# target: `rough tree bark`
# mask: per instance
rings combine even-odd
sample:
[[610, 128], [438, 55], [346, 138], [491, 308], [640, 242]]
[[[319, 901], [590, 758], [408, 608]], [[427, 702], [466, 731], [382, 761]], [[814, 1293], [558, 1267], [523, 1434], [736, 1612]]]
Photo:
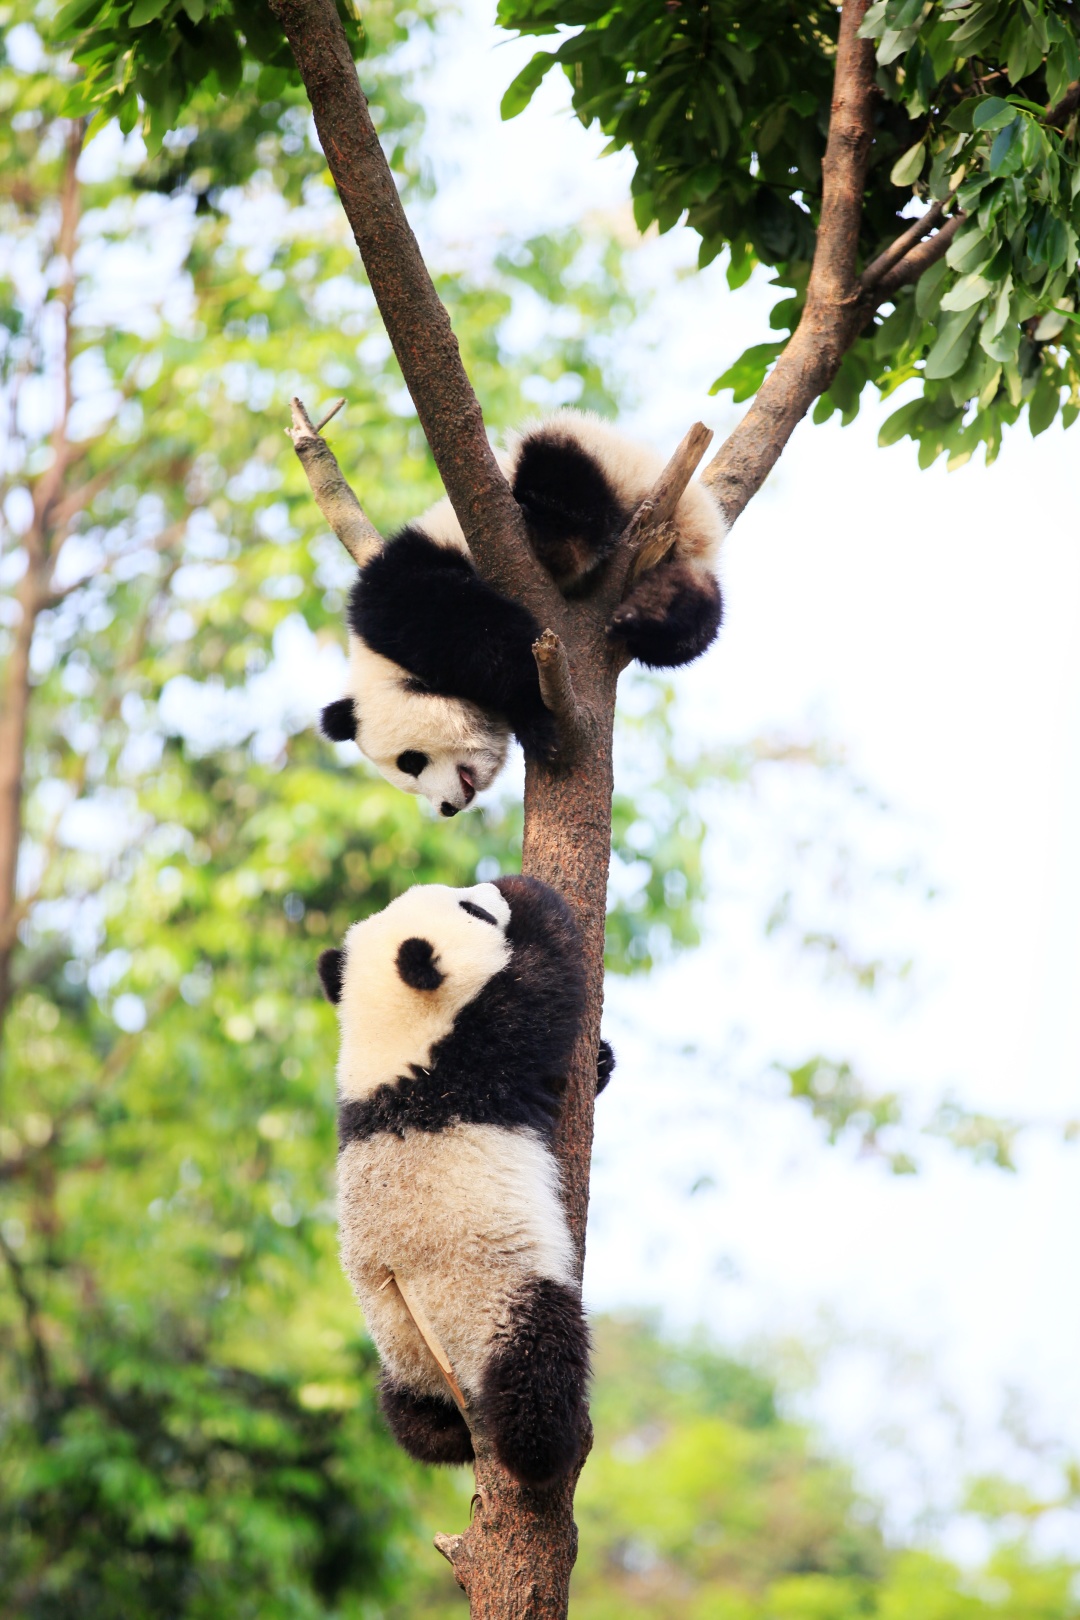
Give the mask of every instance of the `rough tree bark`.
[[72, 398], [72, 319], [75, 296], [74, 252], [80, 215], [80, 193], [76, 171], [85, 133], [85, 123], [76, 120], [70, 127], [62, 182], [56, 253], [64, 268], [57, 294], [63, 325], [60, 391], [57, 418], [50, 442], [52, 460], [34, 487], [31, 521], [21, 540], [28, 562], [16, 596], [20, 615], [5, 670], [0, 706], [0, 1046], [11, 995], [11, 967], [20, 916], [16, 887], [19, 845], [21, 841], [24, 764], [31, 695], [30, 651], [39, 616], [54, 597], [49, 581], [54, 558], [70, 518], [64, 499], [66, 478], [76, 452], [67, 437]]
[[[612, 738], [617, 681], [625, 660], [604, 631], [634, 569], [663, 555], [666, 521], [712, 436], [703, 428], [693, 428], [624, 533], [623, 544], [593, 595], [573, 601], [563, 599], [529, 552], [520, 514], [491, 452], [481, 414], [449, 324], [406, 218], [360, 85], [333, 0], [271, 0], [307, 87], [321, 143], [393, 347], [442, 478], [482, 576], [527, 606], [545, 630], [534, 650], [545, 700], [559, 720], [560, 750], [554, 762], [526, 761], [523, 870], [557, 887], [572, 905], [582, 929], [587, 975], [587, 1008], [557, 1141], [564, 1196], [580, 1262], [583, 1258], [592, 1136], [596, 1053], [603, 999], [603, 946], [611, 830]], [[800, 325], [747, 414], [712, 461], [703, 478], [730, 524], [764, 481], [811, 402], [832, 383], [846, 351], [883, 299], [939, 258], [961, 221], [933, 207], [860, 277], [857, 261], [862, 199], [873, 137], [873, 45], [857, 37], [869, 0], [845, 0], [842, 12], [830, 130], [823, 170], [823, 207], [806, 306]], [[478, 1433], [474, 1516], [466, 1532], [435, 1539], [468, 1595], [474, 1620], [562, 1620], [578, 1538], [572, 1514], [576, 1476], [550, 1494], [523, 1491], [498, 1466]], [[324, 514], [354, 556], [371, 542], [371, 528], [328, 449], [297, 402], [291, 435]]]

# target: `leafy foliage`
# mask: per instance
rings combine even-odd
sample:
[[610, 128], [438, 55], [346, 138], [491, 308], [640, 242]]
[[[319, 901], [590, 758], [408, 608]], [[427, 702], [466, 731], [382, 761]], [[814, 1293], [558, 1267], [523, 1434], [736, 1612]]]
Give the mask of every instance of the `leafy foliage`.
[[[1023, 1529], [976, 1569], [962, 1570], [943, 1557], [887, 1544], [872, 1506], [860, 1498], [845, 1470], [819, 1452], [806, 1428], [784, 1417], [772, 1382], [761, 1372], [722, 1355], [700, 1339], [666, 1341], [646, 1319], [602, 1318], [596, 1325], [595, 1446], [575, 1497], [582, 1546], [572, 1585], [571, 1612], [582, 1620], [926, 1620], [1076, 1620], [1076, 1561], [1034, 1555]], [[1013, 1483], [989, 1479], [973, 1483], [967, 1508], [989, 1523], [1031, 1526], [1075, 1499], [1075, 1482], [1058, 1498], [1034, 1500]], [[429, 1585], [418, 1574], [405, 1603], [391, 1613], [447, 1620], [461, 1611], [451, 1577], [434, 1572]], [[450, 1490], [436, 1485], [424, 1507], [431, 1524], [445, 1524], [455, 1502]]]
[[[501, 805], [441, 824], [311, 729], [324, 684], [342, 678], [342, 597], [353, 567], [323, 525], [283, 429], [290, 395], [348, 394], [335, 445], [387, 532], [437, 495], [437, 479], [337, 213], [311, 196], [304, 212], [267, 217], [264, 177], [200, 215], [183, 201], [138, 193], [137, 153], [84, 165], [69, 357], [54, 285], [58, 208], [68, 154], [65, 68], [25, 48], [0, 70], [6, 152], [0, 201], [0, 377], [6, 423], [0, 657], [11, 647], [25, 523], [61, 446], [64, 462], [51, 599], [37, 619], [25, 770], [20, 933], [13, 998], [4, 1024], [0, 1189], [0, 1581], [10, 1612], [27, 1617], [358, 1616], [402, 1585], [418, 1479], [374, 1417], [373, 1357], [337, 1262], [333, 1200], [335, 1018], [318, 993], [314, 958], [355, 920], [416, 881], [466, 882], [519, 863], [520, 808]], [[445, 277], [441, 285], [490, 422], [519, 421], [544, 388], [611, 410], [604, 371], [590, 337], [598, 298], [626, 308], [617, 255], [573, 235], [518, 245], [488, 279]], [[619, 907], [688, 939], [701, 888], [697, 879], [664, 907], [664, 862], [683, 858], [681, 844], [615, 905], [613, 964], [634, 968]], [[502, 334], [518, 295], [554, 308], [559, 309], [534, 352], [508, 349]], [[274, 161], [309, 166], [311, 152], [289, 153], [287, 121], [278, 123]], [[646, 730], [663, 771], [665, 715]], [[222, 141], [247, 139], [243, 123], [218, 130]]]
[[[814, 418], [852, 420], [868, 383], [886, 397], [907, 383], [918, 389], [885, 423], [881, 443], [914, 438], [924, 467], [943, 454], [958, 467], [982, 444], [988, 461], [997, 456], [1004, 428], [1026, 414], [1031, 432], [1039, 435], [1058, 417], [1069, 427], [1080, 411], [1080, 327], [1076, 240], [1080, 224], [1080, 152], [1074, 80], [1080, 79], [1080, 33], [1071, 0], [875, 0], [862, 31], [875, 41], [879, 98], [859, 247], [864, 267], [906, 227], [914, 204], [948, 200], [968, 217], [943, 263], [894, 297], [893, 307], [853, 345]], [[791, 333], [803, 308], [821, 202], [821, 164], [827, 133], [838, 14], [836, 7], [720, 0], [678, 0], [663, 7], [639, 0], [500, 0], [499, 22], [524, 34], [561, 34], [555, 49], [536, 54], [505, 94], [504, 116], [519, 113], [549, 70], [561, 67], [571, 83], [574, 109], [585, 124], [598, 123], [614, 148], [630, 147], [638, 163], [632, 186], [637, 225], [669, 229], [682, 217], [701, 237], [701, 264], [729, 249], [728, 280], [738, 288], [758, 263], [775, 269], [774, 284], [787, 290], [769, 317], [775, 331]], [[719, 377], [713, 389], [730, 388], [737, 403], [753, 396], [787, 339], [752, 346]]]

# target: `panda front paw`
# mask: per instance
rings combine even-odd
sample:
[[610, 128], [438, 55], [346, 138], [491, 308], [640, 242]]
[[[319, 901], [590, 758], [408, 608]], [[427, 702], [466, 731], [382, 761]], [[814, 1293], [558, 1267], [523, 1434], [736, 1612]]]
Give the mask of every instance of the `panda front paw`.
[[599, 1043], [597, 1065], [597, 1076], [596, 1095], [598, 1096], [606, 1087], [616, 1066], [615, 1054], [609, 1042], [605, 1039], [601, 1039]]

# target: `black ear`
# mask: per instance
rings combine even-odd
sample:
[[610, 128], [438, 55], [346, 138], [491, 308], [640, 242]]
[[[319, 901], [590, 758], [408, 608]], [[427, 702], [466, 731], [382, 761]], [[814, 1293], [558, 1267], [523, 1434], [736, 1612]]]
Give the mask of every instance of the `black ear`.
[[598, 1050], [596, 1095], [600, 1094], [608, 1083], [616, 1065], [615, 1055], [609, 1041], [601, 1039]]
[[336, 742], [351, 741], [355, 739], [358, 720], [354, 700], [347, 697], [324, 706], [321, 712], [321, 730], [328, 739]]
[[441, 985], [445, 976], [435, 964], [435, 950], [428, 940], [416, 936], [402, 941], [397, 954], [397, 968], [400, 976], [407, 985], [419, 991], [434, 991]]
[[319, 975], [327, 1000], [335, 1005], [340, 1001], [343, 981], [345, 954], [341, 948], [328, 948], [319, 955], [317, 966]]

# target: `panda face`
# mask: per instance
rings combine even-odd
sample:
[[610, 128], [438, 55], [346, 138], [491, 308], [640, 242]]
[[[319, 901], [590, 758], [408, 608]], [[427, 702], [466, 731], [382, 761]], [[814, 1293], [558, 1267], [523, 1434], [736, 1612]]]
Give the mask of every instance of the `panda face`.
[[432, 1047], [450, 1033], [459, 1014], [508, 963], [512, 952], [506, 934], [510, 919], [510, 904], [492, 883], [457, 889], [441, 885], [418, 885], [396, 899], [381, 912], [351, 927], [340, 950], [324, 951], [318, 962], [325, 993], [337, 1006], [342, 1035], [338, 1071], [338, 1094], [344, 1099], [360, 1098], [429, 1062]]
[[405, 671], [350, 637], [351, 684], [353, 693], [351, 717], [358, 747], [392, 786], [427, 799], [438, 814], [448, 818], [471, 805], [477, 794], [489, 787], [505, 764], [509, 743], [509, 727], [469, 702], [420, 690]]
[[[492, 737], [492, 747], [441, 747], [431, 741], [428, 735], [404, 739], [411, 744], [399, 750], [393, 758], [367, 754], [381, 775], [394, 786], [426, 799], [441, 817], [452, 817], [470, 805], [478, 794], [491, 785], [506, 759], [507, 738]], [[426, 747], [416, 746], [420, 742], [426, 743]]]

